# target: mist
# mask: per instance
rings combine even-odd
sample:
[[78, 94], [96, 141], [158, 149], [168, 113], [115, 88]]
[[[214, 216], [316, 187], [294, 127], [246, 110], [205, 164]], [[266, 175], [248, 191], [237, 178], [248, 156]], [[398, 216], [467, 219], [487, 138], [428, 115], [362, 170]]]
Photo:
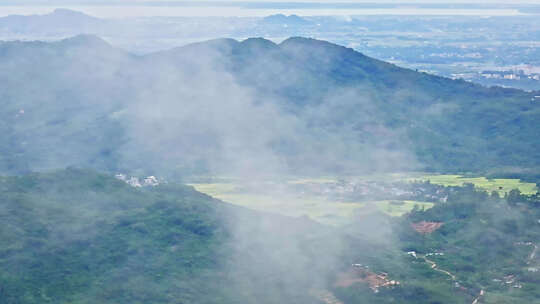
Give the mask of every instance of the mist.
[[[303, 195], [292, 188], [266, 188], [265, 182], [283, 180], [291, 176], [317, 176], [323, 174], [344, 174], [357, 175], [415, 168], [417, 162], [402, 131], [386, 127], [373, 118], [382, 114], [371, 98], [372, 91], [367, 87], [347, 88], [331, 87], [323, 97], [315, 103], [301, 101], [306, 105], [298, 107], [270, 92], [261, 92], [255, 88], [266, 86], [269, 79], [261, 76], [260, 65], [247, 62], [241, 79], [231, 73], [235, 63], [230, 55], [245, 44], [230, 40], [218, 40], [210, 43], [199, 44], [139, 58], [129, 75], [131, 96], [114, 115], [121, 125], [127, 139], [119, 147], [119, 168], [141, 168], [139, 174], [167, 175], [169, 180], [178, 174], [189, 180], [187, 172], [198, 175], [232, 178], [250, 183], [254, 187], [249, 191], [259, 191], [282, 203], [282, 214], [292, 213], [297, 208], [295, 200], [287, 200]], [[333, 288], [336, 273], [346, 270], [354, 262], [343, 243], [346, 236], [336, 231], [330, 233], [320, 224], [308, 218], [291, 219], [278, 215], [264, 216], [254, 213], [227, 221], [227, 228], [231, 234], [231, 240], [223, 245], [234, 253], [223, 269], [229, 278], [230, 288], [250, 302], [257, 302], [263, 297], [267, 303], [293, 302], [308, 303], [314, 299], [312, 294]], [[302, 74], [296, 75], [284, 68], [281, 61], [270, 56], [256, 58], [264, 62], [264, 75], [283, 75], [285, 87], [304, 78]], [[359, 108], [363, 114], [348, 122], [347, 114]], [[256, 46], [265, 49], [269, 44], [272, 49], [278, 46], [260, 40]], [[254, 288], [256, 284], [268, 285], [267, 291]], [[333, 54], [318, 53], [321, 58], [332, 58]], [[390, 245], [390, 237], [382, 243], [379, 235], [377, 243]], [[368, 249], [367, 244], [355, 247]], [[369, 228], [362, 233], [369, 235]], [[242, 79], [250, 79], [249, 84]]]
[[[0, 52], [1, 99], [6, 102], [0, 128], [7, 136], [0, 144], [10, 152], [0, 158], [0, 171], [5, 174], [24, 174], [68, 168], [67, 180], [75, 168], [90, 168], [110, 174], [120, 173], [138, 177], [155, 175], [164, 185], [132, 188], [121, 182], [94, 175], [80, 197], [61, 197], [72, 185], [48, 188], [47, 196], [84, 202], [66, 209], [63, 214], [70, 219], [50, 229], [51, 242], [60, 247], [111, 233], [120, 231], [134, 239], [157, 237], [162, 247], [145, 248], [141, 245], [101, 275], [116, 280], [130, 278], [119, 285], [142, 286], [149, 267], [177, 261], [186, 267], [185, 273], [199, 282], [214, 274], [189, 272], [198, 264], [215, 267], [215, 277], [226, 282], [229, 292], [251, 303], [312, 303], [320, 294], [336, 288], [337, 277], [356, 267], [363, 273], [394, 270], [402, 277], [412, 278], [405, 270], [428, 268], [409, 263], [402, 247], [406, 241], [412, 249], [431, 250], [410, 226], [414, 218], [394, 219], [368, 204], [363, 213], [355, 213], [346, 227], [329, 226], [299, 212], [294, 199], [305, 196], [304, 189], [287, 184], [292, 177], [317, 178], [325, 176], [354, 177], [384, 173], [413, 172], [429, 167], [443, 168], [464, 166], [452, 163], [459, 157], [444, 159], [448, 155], [465, 146], [476, 154], [462, 161], [468, 163], [504, 158], [510, 164], [516, 160], [494, 149], [486, 153], [485, 125], [466, 124], [477, 119], [485, 108], [470, 109], [494, 96], [501, 104], [511, 97], [529, 102], [519, 110], [532, 108], [529, 93], [483, 87], [408, 70], [367, 57], [351, 49], [314, 39], [292, 37], [278, 44], [261, 38], [243, 40], [215, 39], [142, 55], [128, 52], [92, 35], [82, 35], [53, 42], [1, 42]], [[229, 179], [243, 182], [252, 194], [263, 194], [280, 203], [280, 212], [260, 212], [218, 201], [185, 186], [167, 187], [199, 178], [210, 180]], [[158, 290], [191, 291], [189, 282], [176, 281], [178, 273], [169, 273], [141, 288], [153, 294]], [[492, 216], [497, 223], [522, 218], [518, 211], [506, 214], [508, 207], [500, 202]], [[224, 261], [200, 256], [183, 256], [184, 250], [206, 246]], [[515, 150], [531, 151], [535, 143], [522, 142]], [[400, 225], [410, 239], [401, 240], [393, 225]], [[522, 138], [535, 131], [535, 127], [525, 126]], [[433, 188], [437, 199], [449, 190]], [[36, 220], [49, 219], [50, 213], [37, 213]], [[375, 201], [381, 198], [368, 193], [363, 200]], [[102, 287], [98, 286], [89, 291], [98, 298]], [[416, 210], [415, 216], [438, 216]], [[115, 212], [131, 212], [117, 220]], [[94, 203], [101, 194], [105, 197], [99, 205]], [[119, 194], [122, 199], [118, 205], [113, 194]], [[499, 111], [514, 119], [502, 106]], [[360, 203], [349, 198], [339, 202]], [[129, 247], [130, 238], [120, 244]], [[161, 230], [165, 223], [174, 228]], [[185, 35], [197, 36], [196, 30]], [[138, 222], [128, 219], [137, 216]]]

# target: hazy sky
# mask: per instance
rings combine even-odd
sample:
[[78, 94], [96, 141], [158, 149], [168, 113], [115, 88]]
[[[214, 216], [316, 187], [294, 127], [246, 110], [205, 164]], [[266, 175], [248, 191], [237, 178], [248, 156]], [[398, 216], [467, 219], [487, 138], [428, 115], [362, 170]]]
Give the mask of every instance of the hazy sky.
[[[304, 16], [325, 15], [379, 15], [383, 14], [394, 15], [480, 15], [484, 16], [517, 15], [524, 13], [511, 5], [528, 4], [540, 4], [540, 0], [395, 0], [340, 0], [336, 1], [324, 0], [317, 1], [303, 0], [255, 0], [247, 1], [223, 0], [201, 1], [163, 0], [0, 0], [0, 17], [15, 14], [25, 15], [50, 13], [54, 8], [67, 8], [83, 12], [93, 16], [105, 18], [114, 18], [152, 16], [266, 16], [279, 13], [286, 14], [295, 14]], [[425, 8], [403, 7], [398, 8], [356, 7], [348, 7], [343, 3], [352, 3], [356, 4], [367, 3], [373, 4], [418, 3], [454, 4], [473, 3], [477, 5], [488, 5], [479, 7], [463, 5], [452, 8], [439, 7]], [[499, 6], [489, 7], [490, 4], [499, 4]], [[324, 3], [318, 7], [313, 3]], [[181, 3], [191, 3], [188, 7]], [[335, 6], [331, 4], [341, 4], [341, 6]], [[196, 2], [199, 5], [193, 6]]]
[[175, 0], [110, 0], [106, 1], [102, 0], [2, 0], [0, 4], [7, 5], [16, 5], [35, 4], [50, 5], [52, 6], [66, 4], [72, 4], [77, 5], [84, 4], [86, 5], [94, 3], [99, 5], [112, 4], [139, 5], [144, 3], [169, 2], [193, 2], [191, 3], [200, 2], [250, 2], [254, 3], [267, 2], [282, 2], [297, 3], [301, 2], [308, 3], [474, 3], [489, 4], [493, 3], [506, 4], [525, 3], [540, 4], [540, 0], [466, 0], [291, 0], [220, 0], [197, 1]]

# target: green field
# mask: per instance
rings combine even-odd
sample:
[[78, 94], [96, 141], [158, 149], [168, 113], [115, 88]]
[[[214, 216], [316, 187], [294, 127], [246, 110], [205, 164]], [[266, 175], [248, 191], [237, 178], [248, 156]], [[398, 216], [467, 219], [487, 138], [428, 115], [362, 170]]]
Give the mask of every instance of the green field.
[[[277, 197], [266, 193], [257, 193], [249, 191], [243, 193], [245, 186], [241, 184], [230, 182], [232, 183], [196, 183], [190, 184], [198, 191], [235, 205], [241, 206], [255, 210], [274, 213], [293, 217], [308, 216], [313, 219], [325, 224], [336, 225], [347, 223], [356, 212], [373, 212], [374, 208], [365, 208], [375, 206], [377, 210], [385, 213], [391, 216], [400, 216], [411, 211], [415, 205], [427, 209], [431, 208], [434, 204], [429, 202], [405, 201], [400, 205], [393, 204], [389, 201], [372, 201], [348, 202], [330, 201], [319, 197], [285, 194], [281, 194]], [[328, 178], [320, 179], [306, 179], [289, 181], [289, 183], [311, 183], [318, 182], [322, 183], [335, 181]]]
[[[237, 179], [218, 178], [216, 182], [189, 184], [197, 190], [221, 200], [237, 205], [256, 210], [297, 217], [306, 216], [323, 223], [337, 225], [348, 222], [355, 213], [373, 212], [373, 208], [366, 207], [372, 207], [391, 216], [400, 216], [409, 212], [417, 205], [421, 208], [428, 209], [434, 206], [433, 202], [411, 201], [404, 201], [398, 204], [387, 201], [360, 201], [348, 202], [334, 201], [312, 195], [300, 193], [266, 191], [279, 184], [321, 184], [337, 182], [340, 178], [323, 176], [325, 177], [292, 177], [276, 182], [269, 181], [258, 183], [244, 182]], [[472, 183], [477, 187], [490, 192], [496, 191], [503, 195], [513, 189], [518, 189], [525, 194], [533, 194], [537, 192], [536, 184], [523, 182], [518, 179], [488, 179], [484, 177], [465, 177], [461, 175], [439, 175], [394, 173], [349, 177], [345, 178], [360, 181], [379, 181], [390, 182], [403, 181], [407, 182], [428, 180], [432, 183], [447, 186], [461, 186], [466, 183]]]
[[472, 183], [477, 187], [485, 190], [489, 192], [496, 191], [501, 195], [503, 195], [513, 189], [519, 189], [524, 194], [535, 194], [538, 190], [535, 183], [531, 183], [523, 182], [518, 179], [488, 179], [484, 177], [466, 177], [459, 175], [426, 175], [419, 178], [413, 178], [408, 180], [428, 180], [432, 183], [447, 186], [461, 186], [466, 183]]
[[281, 195], [278, 197], [263, 193], [244, 193], [240, 192], [241, 186], [236, 184], [216, 183], [209, 184], [199, 183], [197, 184], [191, 184], [196, 190], [232, 204], [260, 211], [269, 212], [294, 217], [307, 216], [322, 223], [334, 225], [338, 225], [347, 221], [354, 213], [356, 209], [364, 207], [365, 203], [349, 202], [331, 202], [320, 198], [285, 195]]

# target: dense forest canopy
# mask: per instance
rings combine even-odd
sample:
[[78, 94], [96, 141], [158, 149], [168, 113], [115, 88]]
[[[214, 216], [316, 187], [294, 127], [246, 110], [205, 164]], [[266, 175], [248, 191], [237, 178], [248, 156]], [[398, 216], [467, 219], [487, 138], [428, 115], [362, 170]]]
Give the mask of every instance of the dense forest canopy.
[[533, 99], [537, 93], [496, 87], [488, 88], [459, 80], [452, 80], [406, 69], [370, 58], [350, 49], [322, 41], [303, 38], [290, 38], [279, 44], [258, 38], [240, 42], [230, 39], [213, 40], [143, 56], [135, 56], [112, 47], [98, 37], [85, 35], [55, 42], [0, 42], [0, 97], [2, 101], [0, 146], [4, 152], [0, 158], [0, 171], [8, 174], [64, 168], [71, 165], [106, 170], [169, 174], [215, 173], [234, 172], [241, 174], [294, 172], [304, 174], [423, 170], [449, 172], [503, 172], [507, 174], [529, 174], [540, 165], [538, 127], [540, 104]]
[[[540, 261], [534, 252], [540, 235], [540, 200], [537, 196], [523, 196], [516, 190], [504, 197], [479, 190], [471, 185], [447, 188], [449, 200], [428, 210], [415, 209], [405, 217], [390, 217], [378, 212], [362, 215], [349, 225], [339, 228], [324, 226], [305, 217], [293, 218], [261, 213], [223, 203], [183, 185], [168, 183], [145, 187], [134, 187], [113, 177], [87, 170], [68, 169], [52, 173], [0, 178], [0, 217], [3, 228], [0, 232], [0, 294], [3, 303], [321, 303], [328, 294], [345, 303], [470, 303], [483, 290], [487, 291], [485, 303], [530, 303], [539, 297], [537, 269]], [[418, 232], [417, 224], [426, 223], [441, 223], [429, 234]], [[384, 274], [386, 280], [373, 282], [366, 278]], [[392, 281], [400, 284], [374, 287]], [[512, 284], [500, 283], [511, 278]]]

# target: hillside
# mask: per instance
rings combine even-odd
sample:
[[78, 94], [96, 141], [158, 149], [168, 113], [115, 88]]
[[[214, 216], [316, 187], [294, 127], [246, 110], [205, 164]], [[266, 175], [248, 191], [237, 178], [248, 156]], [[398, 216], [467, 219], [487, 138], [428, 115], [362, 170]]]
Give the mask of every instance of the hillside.
[[[538, 151], [538, 143], [531, 139], [538, 131], [537, 122], [540, 107], [538, 103], [531, 100], [531, 93], [508, 89], [483, 87], [462, 81], [456, 81], [400, 68], [396, 66], [370, 58], [352, 50], [325, 42], [302, 38], [291, 38], [281, 43], [278, 48], [269, 46], [265, 42], [251, 43], [248, 39], [232, 52], [234, 74], [244, 83], [281, 101], [283, 105], [309, 122], [311, 128], [347, 130], [354, 139], [364, 142], [375, 142], [375, 146], [382, 145], [387, 150], [407, 149], [413, 153], [421, 165], [428, 169], [443, 170], [470, 170], [503, 166], [517, 166]], [[512, 147], [508, 146], [508, 141], [522, 143]]]
[[[539, 284], [540, 276], [538, 272], [540, 261], [537, 254], [540, 237], [540, 223], [538, 219], [540, 215], [540, 199], [538, 195], [526, 197], [514, 190], [504, 198], [500, 198], [496, 193], [489, 194], [467, 185], [462, 188], [454, 189], [449, 199], [449, 204], [441, 204], [429, 210], [416, 210], [402, 219], [400, 237], [401, 245], [404, 250], [416, 252], [416, 256], [410, 260], [428, 262], [433, 269], [457, 283], [458, 289], [479, 295], [478, 300], [482, 303], [527, 303], [537, 301], [540, 296]], [[422, 231], [418, 226], [427, 223], [438, 223], [434, 228]]]
[[[337, 241], [330, 238], [334, 233], [308, 220], [293, 219], [260, 214], [215, 200], [186, 186], [167, 184], [136, 188], [112, 177], [85, 170], [70, 169], [48, 174], [36, 174], [18, 177], [1, 177], [0, 182], [0, 221], [3, 228], [0, 233], [0, 303], [227, 303], [314, 303], [308, 291], [312, 286], [325, 284], [325, 276], [333, 269], [337, 252], [321, 247], [322, 243], [331, 244]], [[316, 252], [326, 252], [328, 256], [315, 259]]]
[[537, 137], [540, 103], [531, 99], [536, 94], [512, 89], [488, 88], [458, 80], [452, 80], [404, 69], [363, 55], [350, 49], [322, 41], [296, 37], [278, 44], [262, 39], [250, 39], [240, 42], [230, 39], [213, 40], [144, 56], [135, 56], [114, 48], [95, 36], [79, 36], [52, 43], [34, 42], [0, 42], [0, 97], [3, 102], [0, 146], [4, 152], [0, 158], [0, 172], [11, 173], [47, 170], [74, 165], [105, 170], [169, 174], [214, 173], [292, 172], [306, 174], [422, 170], [451, 172], [512, 170], [537, 168], [540, 164], [540, 142]]
[[538, 196], [523, 196], [514, 191], [504, 199], [470, 187], [449, 187], [449, 200], [425, 211], [416, 208], [404, 217], [392, 218], [377, 212], [360, 216], [350, 225], [340, 228], [330, 228], [314, 222], [307, 217], [293, 218], [256, 212], [233, 206], [197, 192], [190, 187], [162, 182], [155, 186], [133, 187], [117, 178], [87, 170], [68, 169], [52, 173], [0, 178], [0, 291], [0, 303], [254, 303], [350, 303], [470, 303], [481, 294], [483, 303], [529, 303], [538, 297], [539, 265], [537, 250], [540, 234], [538, 220]]

